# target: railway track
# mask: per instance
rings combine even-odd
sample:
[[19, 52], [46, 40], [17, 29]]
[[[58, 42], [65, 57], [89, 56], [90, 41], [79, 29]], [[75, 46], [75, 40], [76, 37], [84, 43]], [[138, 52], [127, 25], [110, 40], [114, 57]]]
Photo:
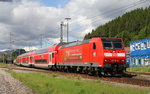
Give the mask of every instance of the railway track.
[[135, 85], [144, 86], [150, 87], [150, 80], [141, 79], [137, 78], [128, 78], [122, 77], [124, 78], [101, 78], [104, 79], [102, 80], [115, 82], [122, 83]]
[[127, 73], [132, 74], [138, 74], [150, 76], [150, 73], [146, 72], [132, 72], [128, 71]]
[[80, 77], [88, 79], [93, 79], [107, 81], [115, 82], [120, 83], [128, 84], [142, 86], [150, 87], [150, 79], [148, 80], [149, 79], [135, 78], [133, 77], [129, 74], [122, 77], [101, 77], [91, 76], [84, 74], [70, 73], [56, 71], [44, 70], [39, 69], [35, 69], [20, 67], [15, 67], [17, 68], [12, 68], [12, 70], [17, 70], [28, 71], [37, 72], [50, 74], [55, 73], [62, 75], [69, 76], [69, 75], [72, 76], [76, 77]]

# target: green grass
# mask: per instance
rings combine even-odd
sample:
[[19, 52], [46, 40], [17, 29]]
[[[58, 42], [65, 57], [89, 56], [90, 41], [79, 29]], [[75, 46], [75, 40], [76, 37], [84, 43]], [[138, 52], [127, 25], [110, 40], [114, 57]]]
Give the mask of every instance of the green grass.
[[9, 67], [7, 66], [9, 65], [5, 64], [0, 63], [0, 67]]
[[26, 85], [31, 88], [35, 91], [39, 93], [40, 94], [147, 94], [149, 90], [138, 90], [134, 88], [122, 87], [117, 86], [110, 84], [101, 83], [101, 82], [97, 80], [98, 81], [93, 81], [74, 79], [65, 78], [61, 78], [54, 74], [50, 75], [38, 73], [18, 73], [10, 71], [6, 71], [10, 73], [13, 77], [18, 79]]
[[6, 64], [0, 63], [0, 67], [12, 68], [16, 67], [14, 65], [10, 64]]
[[131, 71], [144, 72], [150, 72], [150, 66], [148, 67], [137, 67], [127, 68], [127, 71]]

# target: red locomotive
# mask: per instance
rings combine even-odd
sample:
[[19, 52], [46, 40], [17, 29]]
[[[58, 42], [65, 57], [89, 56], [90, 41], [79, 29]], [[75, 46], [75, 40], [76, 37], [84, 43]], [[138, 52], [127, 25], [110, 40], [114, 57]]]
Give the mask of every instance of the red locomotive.
[[74, 72], [86, 73], [95, 74], [99, 74], [97, 75], [104, 74], [112, 74], [110, 75], [121, 73], [126, 69], [126, 59], [123, 41], [122, 40], [121, 38], [104, 38], [96, 37], [98, 38], [93, 38], [89, 40], [81, 41], [79, 41], [67, 44], [61, 45], [60, 44], [52, 47], [40, 49], [34, 52], [31, 52], [24, 55], [18, 56], [17, 61], [22, 65], [24, 65], [30, 63], [30, 65], [35, 66], [33, 67], [49, 68], [55, 70], [65, 71]]

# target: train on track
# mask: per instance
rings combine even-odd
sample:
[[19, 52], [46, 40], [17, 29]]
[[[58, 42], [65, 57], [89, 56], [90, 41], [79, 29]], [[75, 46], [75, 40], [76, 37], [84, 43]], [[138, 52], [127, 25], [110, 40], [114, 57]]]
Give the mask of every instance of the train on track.
[[20, 55], [17, 57], [14, 63], [14, 64], [22, 66], [32, 67], [43, 68], [48, 68], [52, 70], [64, 71], [69, 72], [74, 72], [91, 74], [98, 75], [108, 75], [123, 74], [126, 69], [126, 57], [124, 48], [124, 44], [121, 38], [106, 38], [96, 37], [91, 39], [82, 41], [78, 41], [71, 43], [60, 43], [51, 47], [38, 49], [38, 50]]

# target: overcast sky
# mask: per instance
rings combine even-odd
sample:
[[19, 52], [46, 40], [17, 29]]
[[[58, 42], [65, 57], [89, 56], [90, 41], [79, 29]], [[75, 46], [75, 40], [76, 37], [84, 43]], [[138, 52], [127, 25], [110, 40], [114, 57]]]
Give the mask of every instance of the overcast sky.
[[[44, 38], [43, 41], [43, 45], [46, 46], [54, 44], [59, 42], [60, 30], [60, 23], [62, 20], [66, 24], [65, 18], [70, 16], [71, 20], [69, 22], [69, 29], [70, 27], [69, 34], [69, 40], [71, 41], [78, 40], [82, 40], [85, 35], [93, 29], [94, 29], [98, 26], [103, 24], [127, 12], [137, 8], [149, 6], [150, 2], [150, 0], [14, 0], [14, 2], [8, 2], [13, 0], [0, 0], [0, 50], [10, 48], [10, 32], [11, 32], [12, 47], [11, 48], [14, 49], [19, 48], [23, 48], [27, 46], [40, 47], [40, 43], [41, 35], [42, 34]], [[66, 27], [64, 27], [64, 41], [66, 41]]]

